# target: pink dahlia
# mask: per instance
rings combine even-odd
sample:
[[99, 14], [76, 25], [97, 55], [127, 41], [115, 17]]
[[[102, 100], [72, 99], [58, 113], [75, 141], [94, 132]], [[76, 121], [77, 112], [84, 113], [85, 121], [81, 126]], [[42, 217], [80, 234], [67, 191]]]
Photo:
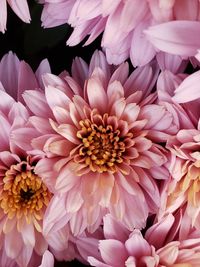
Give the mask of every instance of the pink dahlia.
[[168, 216], [148, 229], [144, 237], [139, 230], [136, 229], [132, 232], [128, 232], [119, 222], [115, 220], [109, 215], [104, 217], [104, 233], [105, 239], [99, 241], [97, 246], [97, 241], [94, 237], [89, 239], [80, 238], [77, 243], [80, 253], [87, 258], [90, 265], [98, 267], [120, 267], [124, 266], [131, 267], [179, 267], [198, 267], [200, 263], [200, 238], [197, 236], [189, 234], [185, 239], [180, 239], [180, 234], [179, 232], [181, 219], [182, 219], [180, 215], [175, 217], [170, 213]]
[[30, 16], [29, 9], [28, 5], [27, 0], [1, 0], [0, 3], [0, 31], [4, 33], [6, 29], [7, 17], [7, 1], [11, 8], [16, 14], [23, 22], [29, 23], [31, 19]]
[[[43, 0], [44, 6], [42, 17], [42, 22], [44, 27], [53, 27], [64, 23], [68, 23], [75, 29], [67, 42], [68, 45], [73, 46], [81, 42], [85, 37], [89, 35], [89, 37], [85, 44], [87, 45], [94, 41], [103, 32], [102, 42], [101, 44], [106, 53], [107, 59], [110, 64], [120, 64], [130, 56], [133, 66], [143, 66], [152, 60], [156, 55], [159, 50], [173, 54], [176, 61], [182, 60], [181, 56], [191, 56], [196, 54], [199, 47], [198, 35], [199, 15], [199, 0], [192, 1], [188, 0], [178, 1], [180, 0], [169, 0], [165, 1], [161, 0], [114, 0], [110, 1], [104, 0], [62, 0], [57, 1]], [[188, 38], [188, 31], [192, 38]], [[172, 57], [166, 53], [165, 57]], [[185, 27], [190, 30], [184, 31]]]
[[91, 61], [89, 68], [83, 60], [77, 59], [72, 68], [72, 78], [67, 74], [62, 74], [60, 78], [51, 74], [44, 76], [45, 93], [29, 90], [24, 93], [24, 99], [29, 108], [36, 116], [31, 117], [29, 121], [40, 134], [39, 138], [33, 138], [31, 142], [33, 149], [31, 154], [40, 151], [47, 157], [40, 159], [35, 168], [37, 175], [41, 176], [46, 184], [51, 186], [52, 191], [62, 193], [60, 200], [63, 207], [55, 212], [54, 198], [49, 207], [45, 218], [46, 232], [52, 227], [64, 225], [68, 220], [73, 234], [78, 234], [86, 228], [90, 231], [97, 229], [105, 213], [110, 213], [130, 229], [144, 227], [149, 213], [155, 213], [160, 203], [160, 197], [156, 179], [168, 179], [168, 171], [162, 166], [166, 161], [165, 150], [158, 143], [165, 142], [169, 135], [176, 133], [178, 129], [174, 115], [167, 107], [153, 103], [156, 97], [155, 93], [150, 93], [157, 77], [157, 71], [154, 66], [149, 65], [137, 69], [129, 76], [128, 64], [120, 65], [114, 72], [106, 62], [104, 55], [96, 52]]

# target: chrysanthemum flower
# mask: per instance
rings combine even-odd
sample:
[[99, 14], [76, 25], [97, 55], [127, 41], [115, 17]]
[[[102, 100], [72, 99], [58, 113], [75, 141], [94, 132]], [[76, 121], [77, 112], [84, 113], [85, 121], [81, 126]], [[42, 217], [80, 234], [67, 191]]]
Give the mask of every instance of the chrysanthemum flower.
[[1, 0], [0, 3], [0, 31], [4, 33], [6, 29], [7, 17], [7, 1], [11, 8], [21, 20], [27, 23], [29, 23], [31, 19], [30, 17], [29, 8], [27, 2], [27, 0]]
[[[73, 33], [66, 43], [71, 46], [77, 45], [88, 35], [90, 36], [84, 45], [87, 45], [94, 41], [103, 32], [102, 42], [101, 44], [106, 53], [107, 59], [110, 64], [120, 64], [130, 56], [133, 66], [142, 66], [151, 61], [158, 52], [157, 48], [162, 51], [170, 53], [174, 55], [175, 60], [179, 61], [183, 59], [175, 55], [188, 56], [195, 55], [199, 46], [198, 35], [194, 32], [198, 32], [199, 22], [194, 22], [199, 20], [199, 0], [192, 1], [188, 0], [179, 1], [179, 0], [168, 1], [158, 0], [126, 0], [114, 0], [110, 1], [104, 0], [61, 0], [54, 2], [47, 0], [43, 0], [44, 6], [42, 17], [43, 27], [53, 27], [65, 23], [69, 23], [74, 29]], [[185, 26], [191, 29], [182, 33], [181, 29], [185, 30]], [[180, 34], [176, 34], [176, 30], [180, 30]], [[192, 35], [188, 38], [187, 32]], [[171, 55], [165, 54], [167, 58]], [[147, 29], [146, 34], [143, 32]], [[169, 25], [166, 22], [172, 23]]]
[[[158, 186], [155, 179], [168, 179], [167, 169], [160, 167], [166, 162], [165, 151], [158, 143], [165, 142], [169, 135], [176, 133], [178, 129], [172, 113], [164, 106], [153, 104], [156, 95], [150, 93], [157, 76], [157, 70], [151, 65], [137, 69], [128, 78], [128, 65], [124, 64], [120, 66], [113, 72], [107, 63], [102, 53], [94, 53], [89, 69], [84, 61], [77, 59], [72, 68], [73, 78], [63, 74], [62, 78], [52, 75], [44, 75], [45, 95], [37, 91], [28, 91], [24, 93], [25, 102], [36, 116], [30, 117], [30, 122], [40, 133], [40, 137], [33, 139], [31, 143], [34, 151], [42, 151], [47, 157], [39, 161], [35, 168], [37, 175], [42, 176], [45, 184], [53, 186], [52, 190], [63, 194], [61, 198], [56, 200], [58, 205], [62, 202], [58, 210], [49, 206], [45, 219], [46, 233], [57, 224], [62, 225], [69, 221], [73, 234], [78, 234], [86, 228], [90, 231], [94, 231], [99, 225], [104, 214], [109, 212], [131, 229], [144, 226], [149, 212], [155, 213], [160, 203]], [[52, 207], [56, 207], [52, 200]]]
[[199, 177], [200, 169], [199, 146], [199, 142], [200, 130], [198, 125], [198, 129], [194, 129], [180, 130], [175, 137], [171, 138], [168, 143], [167, 147], [170, 149], [172, 154], [171, 159], [171, 165], [170, 169], [172, 176], [172, 180], [168, 186], [168, 194], [166, 206], [167, 211], [173, 211], [178, 208], [185, 203], [187, 203], [187, 207], [186, 211], [192, 220], [192, 224], [199, 228], [200, 226], [200, 212], [199, 208], [200, 202], [200, 182]]
[[[37, 163], [44, 155], [40, 153], [30, 154], [31, 145], [26, 141], [38, 136], [38, 132], [31, 127], [28, 122], [30, 113], [22, 103], [23, 101], [21, 94], [27, 89], [40, 90], [37, 88], [42, 88], [41, 81], [41, 74], [47, 72], [51, 72], [47, 61], [42, 61], [35, 75], [26, 62], [19, 61], [17, 57], [11, 53], [4, 56], [0, 63], [0, 95], [2, 100], [0, 106], [0, 112], [1, 130], [0, 137], [1, 141], [0, 148], [0, 207], [1, 229], [0, 237], [2, 241], [1, 246], [2, 255], [1, 260], [2, 266], [9, 266], [30, 267], [37, 266], [41, 263], [41, 258], [48, 246], [54, 254], [57, 259], [65, 260], [74, 258], [73, 245], [69, 244], [67, 236], [69, 236], [67, 226], [61, 229], [53, 236], [49, 236], [48, 240], [44, 238], [43, 231], [43, 220], [46, 209], [53, 195], [41, 177], [35, 173], [35, 167]], [[52, 262], [52, 256], [46, 255], [43, 259], [42, 266], [47, 266], [46, 260]], [[60, 242], [58, 248], [57, 240], [61, 240], [62, 235], [62, 247]]]
[[101, 267], [116, 267], [120, 266], [135, 267], [159, 267], [163, 266], [168, 267], [198, 267], [200, 263], [200, 237], [189, 235], [185, 240], [180, 240], [178, 232], [179, 230], [181, 217], [177, 218], [170, 214], [168, 216], [148, 229], [144, 237], [139, 230], [135, 230], [131, 233], [126, 230], [118, 221], [107, 215], [104, 219], [104, 231], [105, 239], [99, 241], [97, 246], [97, 240], [91, 238], [85, 239], [81, 237], [77, 243], [79, 250], [83, 257], [86, 257], [92, 266]]

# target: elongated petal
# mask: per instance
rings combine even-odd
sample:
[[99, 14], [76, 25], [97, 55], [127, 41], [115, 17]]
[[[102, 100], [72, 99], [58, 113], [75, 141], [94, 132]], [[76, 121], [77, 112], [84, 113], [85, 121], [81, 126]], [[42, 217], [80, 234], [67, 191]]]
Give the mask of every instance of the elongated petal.
[[192, 21], [173, 21], [165, 23], [159, 25], [153, 26], [146, 30], [145, 33], [154, 46], [162, 51], [177, 55], [186, 56], [193, 56], [196, 54], [197, 50], [200, 46], [200, 34], [199, 36], [200, 28], [200, 22]]

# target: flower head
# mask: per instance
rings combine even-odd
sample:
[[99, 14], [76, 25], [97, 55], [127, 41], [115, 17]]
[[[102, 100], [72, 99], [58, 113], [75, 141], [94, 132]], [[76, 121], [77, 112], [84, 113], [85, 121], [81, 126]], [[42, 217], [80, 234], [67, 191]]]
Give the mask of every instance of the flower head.
[[[0, 76], [1, 88], [0, 93], [2, 101], [0, 105], [0, 112], [1, 130], [0, 137], [1, 141], [0, 148], [0, 199], [1, 239], [3, 243], [1, 247], [2, 251], [2, 257], [7, 263], [2, 263], [2, 266], [8, 266], [5, 264], [13, 264], [13, 266], [38, 266], [42, 256], [48, 245], [43, 235], [43, 219], [45, 211], [53, 195], [39, 176], [35, 172], [35, 167], [37, 163], [42, 156], [38, 154], [36, 155], [29, 155], [29, 148], [27, 144], [19, 141], [28, 139], [34, 136], [39, 136], [35, 130], [30, 133], [31, 137], [26, 132], [30, 128], [28, 121], [30, 114], [20, 100], [22, 100], [20, 93], [24, 91], [24, 88], [35, 88], [39, 87], [39, 81], [28, 65], [24, 62], [20, 62], [13, 53], [6, 54], [0, 63]], [[23, 138], [20, 138], [16, 141], [15, 137], [16, 133], [23, 135]], [[45, 71], [45, 62], [41, 65]], [[18, 142], [25, 145], [18, 146]], [[23, 127], [24, 131], [20, 131]]]
[[61, 192], [63, 205], [55, 218], [50, 207], [45, 218], [46, 234], [55, 223], [62, 225], [68, 220], [72, 231], [76, 235], [80, 233], [86, 228], [91, 232], [97, 229], [105, 213], [111, 213], [130, 229], [144, 227], [149, 213], [155, 213], [159, 205], [159, 189], [155, 179], [167, 179], [168, 171], [162, 166], [166, 161], [165, 150], [158, 143], [165, 142], [169, 135], [177, 132], [177, 126], [172, 113], [164, 106], [154, 104], [155, 94], [150, 93], [157, 75], [157, 69], [150, 65], [136, 70], [128, 77], [128, 71], [127, 64], [123, 64], [113, 71], [107, 63], [103, 54], [96, 52], [92, 59], [89, 68], [82, 60], [77, 59], [72, 68], [73, 78], [67, 75], [60, 77], [49, 75], [44, 76], [45, 94], [33, 91], [24, 92], [24, 99], [29, 108], [36, 116], [31, 117], [29, 121], [40, 133], [39, 137], [31, 139], [32, 154], [39, 151], [46, 156], [38, 162], [35, 168], [37, 176], [42, 176], [45, 184], [50, 185], [53, 192]]

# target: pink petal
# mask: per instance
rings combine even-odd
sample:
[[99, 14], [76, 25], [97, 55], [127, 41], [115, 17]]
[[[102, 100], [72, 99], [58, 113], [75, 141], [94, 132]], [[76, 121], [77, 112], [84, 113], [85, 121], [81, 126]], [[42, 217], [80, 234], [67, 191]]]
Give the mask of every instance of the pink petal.
[[56, 190], [60, 191], [61, 192], [66, 192], [70, 190], [79, 182], [80, 178], [80, 177], [74, 175], [71, 169], [73, 166], [71, 168], [70, 164], [67, 165], [61, 170], [57, 177], [56, 182]]
[[99, 246], [102, 258], [105, 262], [106, 263], [112, 266], [120, 267], [123, 266], [128, 256], [124, 244], [117, 240], [115, 240], [109, 239], [111, 240], [106, 240], [100, 241]]
[[17, 230], [13, 230], [5, 235], [5, 243], [4, 243], [7, 256], [13, 259], [14, 259], [19, 255], [21, 251], [23, 246], [23, 242], [21, 236]]
[[126, 228], [122, 226], [119, 221], [114, 218], [109, 214], [105, 216], [104, 216], [103, 220], [104, 224], [104, 234], [106, 239], [116, 239], [122, 242], [126, 242], [124, 241], [128, 239], [129, 232]]
[[45, 93], [48, 105], [49, 105], [51, 109], [52, 109], [57, 106], [59, 107], [66, 108], [68, 107], [68, 102], [69, 104], [70, 100], [66, 94], [60, 90], [56, 88], [51, 86], [47, 86], [45, 89]]
[[96, 108], [101, 112], [104, 110], [107, 105], [107, 96], [103, 87], [101, 83], [97, 80], [93, 78], [91, 78], [88, 80], [87, 87], [87, 94], [88, 98], [91, 108]]
[[140, 231], [138, 230], [134, 230], [129, 239], [125, 242], [125, 246], [128, 252], [128, 254], [140, 259], [142, 256], [146, 256], [151, 255], [151, 248], [147, 241], [144, 239]]
[[34, 247], [35, 245], [35, 237], [34, 228], [33, 224], [29, 224], [25, 223], [23, 226], [23, 228], [21, 232], [23, 240], [25, 245], [28, 246]]
[[171, 214], [170, 214], [164, 218], [158, 223], [157, 223], [148, 229], [145, 235], [145, 239], [147, 240], [149, 244], [152, 244], [155, 248], [159, 248], [162, 247], [166, 239], [174, 222], [174, 216]]
[[162, 51], [173, 54], [177, 55], [186, 56], [193, 56], [196, 54], [197, 50], [200, 46], [200, 38], [199, 34], [200, 28], [200, 22], [194, 21], [172, 21], [169, 22], [150, 27], [148, 30], [145, 30], [145, 33], [154, 46]]
[[43, 255], [41, 265], [38, 267], [48, 267], [46, 266], [50, 267], [54, 267], [54, 258], [52, 253], [50, 253], [47, 249]]
[[19, 76], [18, 81], [18, 89], [17, 100], [22, 101], [22, 96], [21, 96], [24, 92], [26, 90], [34, 90], [38, 88], [39, 87], [34, 73], [29, 65], [23, 61], [20, 64]]
[[139, 66], [143, 66], [150, 62], [154, 57], [156, 55], [156, 51], [153, 45], [152, 45], [144, 34], [143, 31], [145, 29], [149, 26], [149, 23], [147, 22], [142, 22], [142, 23], [138, 25], [134, 31], [132, 39], [131, 47], [130, 51], [130, 55], [131, 61], [134, 67]]
[[19, 0], [21, 1], [13, 0], [7, 0], [10, 6], [13, 10], [24, 22], [29, 23], [31, 19], [30, 17], [29, 8], [27, 2], [27, 0]]
[[194, 100], [198, 99], [200, 96], [200, 92], [198, 84], [199, 84], [200, 80], [200, 71], [198, 71], [188, 76], [179, 86], [175, 91], [175, 96], [174, 94], [173, 100], [174, 100], [179, 103], [185, 103]]
[[6, 0], [2, 0], [1, 2], [0, 0], [0, 11], [1, 9], [0, 16], [0, 31], [3, 33], [5, 33], [6, 28], [7, 16], [7, 5]]
[[[16, 55], [11, 52], [10, 52], [4, 56], [1, 61], [0, 66], [0, 79], [4, 87], [9, 95], [11, 96], [16, 100], [17, 100], [18, 88], [18, 79], [20, 66], [20, 62]], [[1, 2], [2, 3], [5, 1]]]

